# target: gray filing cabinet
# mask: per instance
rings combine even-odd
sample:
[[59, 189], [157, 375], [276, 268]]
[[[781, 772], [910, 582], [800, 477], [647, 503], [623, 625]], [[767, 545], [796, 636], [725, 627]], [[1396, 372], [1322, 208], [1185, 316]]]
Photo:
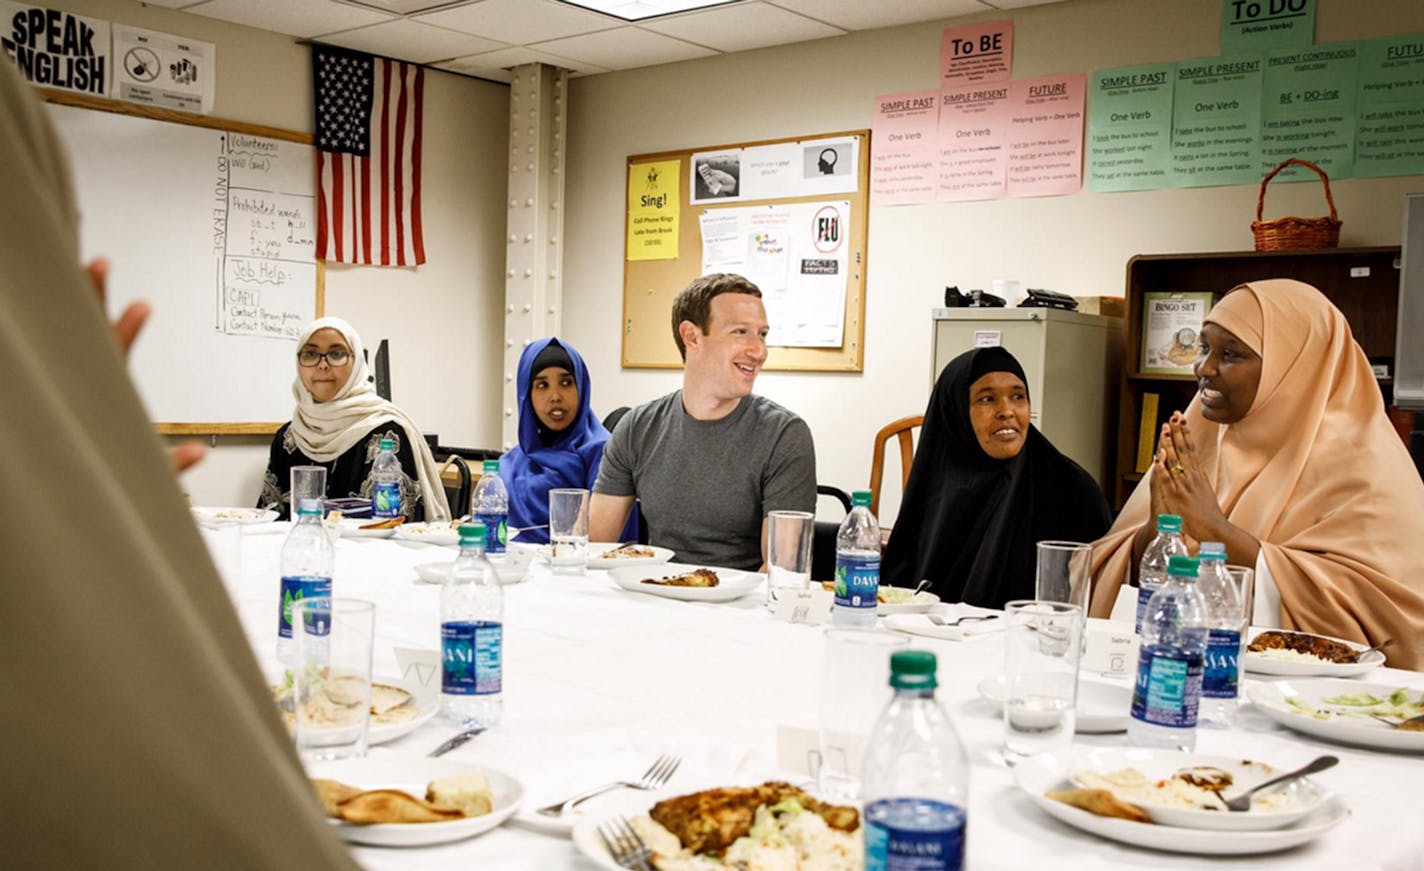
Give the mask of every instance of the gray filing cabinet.
[[1106, 488], [1111, 471], [1111, 427], [1115, 425], [1123, 340], [1121, 319], [1055, 309], [1033, 308], [941, 308], [933, 310], [933, 362], [931, 385], [952, 358], [975, 346], [1002, 345], [1020, 361], [1028, 380], [1032, 423], [1061, 451], [1072, 458]]

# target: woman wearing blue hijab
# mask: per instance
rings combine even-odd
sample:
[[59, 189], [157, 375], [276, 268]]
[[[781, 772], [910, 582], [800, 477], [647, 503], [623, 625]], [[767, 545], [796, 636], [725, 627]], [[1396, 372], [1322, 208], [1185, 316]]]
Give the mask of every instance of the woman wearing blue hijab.
[[[609, 433], [595, 417], [590, 403], [591, 387], [587, 366], [574, 348], [552, 337], [536, 339], [525, 347], [520, 359], [517, 378], [519, 401], [518, 445], [500, 459], [500, 474], [509, 492], [509, 526], [518, 528], [541, 527], [520, 535], [521, 541], [548, 542], [548, 491], [557, 488], [593, 488]], [[630, 518], [630, 528], [636, 530], [636, 518]]]

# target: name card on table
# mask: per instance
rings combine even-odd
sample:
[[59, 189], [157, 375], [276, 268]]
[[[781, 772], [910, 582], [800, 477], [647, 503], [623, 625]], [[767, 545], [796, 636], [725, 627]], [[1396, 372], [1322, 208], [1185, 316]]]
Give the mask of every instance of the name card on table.
[[1087, 630], [1086, 645], [1082, 660], [1082, 670], [1110, 677], [1133, 677], [1136, 669], [1139, 638], [1130, 627], [1108, 626], [1089, 626]]
[[782, 622], [816, 625], [824, 624], [829, 620], [834, 599], [834, 594], [821, 588], [819, 584], [815, 584], [810, 589], [779, 592], [773, 615], [776, 620]]
[[442, 672], [441, 651], [429, 649], [413, 649], [397, 647], [394, 651], [404, 687], [418, 698], [438, 700], [441, 689]]

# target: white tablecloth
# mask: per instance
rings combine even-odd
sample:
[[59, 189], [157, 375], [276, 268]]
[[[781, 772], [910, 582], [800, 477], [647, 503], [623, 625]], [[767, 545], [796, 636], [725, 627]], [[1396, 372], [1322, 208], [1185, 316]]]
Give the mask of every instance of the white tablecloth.
[[[679, 791], [787, 774], [792, 761], [777, 759], [778, 727], [816, 728], [824, 645], [823, 628], [776, 623], [764, 607], [761, 591], [729, 604], [682, 603], [619, 589], [600, 571], [580, 577], [554, 576], [538, 561], [524, 582], [505, 587], [504, 712], [502, 723], [446, 757], [498, 768], [525, 783], [527, 810], [611, 779], [634, 778], [660, 753], [676, 753], [686, 760], [668, 786]], [[1131, 848], [1080, 832], [1043, 814], [1018, 789], [998, 754], [1002, 725], [976, 693], [977, 682], [1002, 670], [1001, 635], [986, 635], [962, 643], [913, 638], [911, 644], [939, 655], [939, 698], [954, 720], [971, 758], [968, 847], [970, 868], [1184, 868], [1205, 866], [1207, 859]], [[1247, 707], [1236, 730], [1199, 730], [1198, 751], [1269, 761], [1306, 759], [1328, 751], [1343, 761], [1317, 779], [1345, 798], [1351, 818], [1310, 845], [1269, 856], [1210, 860], [1213, 867], [1424, 870], [1424, 828], [1420, 821], [1424, 758], [1364, 750], [1312, 739], [1278, 727]], [[392, 540], [342, 539], [338, 544], [333, 593], [377, 602], [375, 674], [398, 675], [394, 648], [439, 648], [439, 588], [418, 582], [413, 565], [454, 559], [455, 550]], [[481, 837], [431, 848], [353, 848], [359, 862], [372, 869], [594, 869], [568, 839], [526, 827], [515, 820]], [[243, 534], [240, 567], [216, 553], [259, 662], [274, 667], [281, 535], [252, 528]], [[423, 755], [455, 731], [439, 719], [375, 751]], [[1363, 679], [1424, 689], [1422, 673], [1381, 669]], [[1078, 737], [1083, 744], [1121, 745], [1124, 735]], [[608, 802], [637, 801], [641, 795], [625, 792]]]

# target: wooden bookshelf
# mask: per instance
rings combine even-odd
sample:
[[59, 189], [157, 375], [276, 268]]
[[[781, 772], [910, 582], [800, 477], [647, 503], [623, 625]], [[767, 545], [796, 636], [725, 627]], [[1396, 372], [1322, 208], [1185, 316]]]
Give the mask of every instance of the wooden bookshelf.
[[[1394, 372], [1400, 253], [1398, 246], [1282, 252], [1218, 252], [1214, 253], [1137, 255], [1128, 262], [1126, 272], [1125, 354], [1116, 439], [1113, 502], [1119, 510], [1143, 476], [1135, 471], [1143, 395], [1151, 391], [1159, 395], [1159, 420], [1186, 406], [1196, 392], [1195, 379], [1186, 375], [1157, 375], [1140, 373], [1143, 295], [1150, 291], [1212, 292], [1215, 300], [1240, 283], [1275, 278], [1292, 278], [1315, 286], [1340, 309], [1350, 323], [1355, 337], [1372, 363], [1386, 363]], [[1392, 402], [1392, 381], [1380, 382], [1387, 406]]]

